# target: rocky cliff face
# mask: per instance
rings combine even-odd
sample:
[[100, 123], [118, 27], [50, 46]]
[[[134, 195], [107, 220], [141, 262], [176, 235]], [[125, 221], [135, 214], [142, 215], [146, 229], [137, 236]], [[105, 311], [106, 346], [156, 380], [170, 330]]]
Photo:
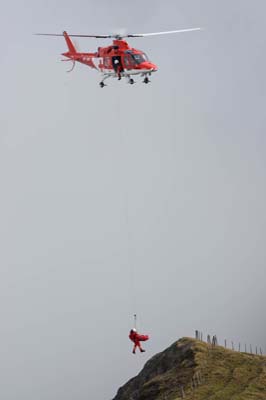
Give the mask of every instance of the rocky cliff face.
[[182, 338], [165, 350], [151, 358], [145, 365], [142, 371], [118, 390], [117, 394], [113, 400], [178, 400], [184, 398], [188, 400], [266, 400], [266, 357], [252, 355], [231, 351], [218, 346], [214, 348], [202, 342], [187, 338]]

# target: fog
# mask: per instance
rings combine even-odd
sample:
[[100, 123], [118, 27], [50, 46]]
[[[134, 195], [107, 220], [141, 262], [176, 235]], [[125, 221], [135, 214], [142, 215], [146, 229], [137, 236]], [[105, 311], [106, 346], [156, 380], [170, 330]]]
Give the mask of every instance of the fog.
[[[0, 397], [6, 400], [111, 399], [122, 384], [139, 372], [149, 358], [183, 336], [193, 336], [195, 329], [227, 340], [261, 346], [265, 350], [265, 239], [266, 233], [265, 104], [266, 96], [265, 73], [265, 1], [230, 1], [202, 0], [136, 1], [132, 3], [117, 1], [7, 1], [2, 7], [0, 29], [2, 40], [1, 62], [0, 231], [0, 278], [1, 352]], [[110, 80], [107, 87], [99, 89], [100, 74], [82, 65], [77, 65], [73, 73], [67, 74], [68, 65], [60, 61], [66, 48], [64, 39], [34, 36], [35, 32], [102, 34], [124, 30], [130, 33], [170, 30], [202, 26], [203, 31], [183, 34], [130, 39], [130, 45], [146, 52], [159, 69], [152, 77], [149, 86], [139, 82], [131, 86], [124, 81]], [[134, 313], [138, 314], [138, 329], [152, 337], [145, 345], [146, 353], [133, 356], [128, 331], [132, 326]], [[83, 51], [92, 51], [109, 44], [111, 40], [79, 39], [79, 48]]]

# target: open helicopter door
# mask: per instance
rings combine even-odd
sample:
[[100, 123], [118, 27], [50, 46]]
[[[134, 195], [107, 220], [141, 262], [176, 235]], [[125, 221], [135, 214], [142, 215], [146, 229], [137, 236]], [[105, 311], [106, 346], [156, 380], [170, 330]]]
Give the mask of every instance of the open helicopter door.
[[120, 73], [123, 69], [121, 56], [116, 55], [112, 57], [112, 64], [115, 71], [116, 72], [120, 71]]

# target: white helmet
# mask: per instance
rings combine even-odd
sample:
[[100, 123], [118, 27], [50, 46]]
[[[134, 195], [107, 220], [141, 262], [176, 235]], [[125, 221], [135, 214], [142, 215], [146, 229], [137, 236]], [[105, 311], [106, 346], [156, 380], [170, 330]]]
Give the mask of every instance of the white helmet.
[[136, 328], [133, 328], [132, 330], [133, 332], [137, 332]]

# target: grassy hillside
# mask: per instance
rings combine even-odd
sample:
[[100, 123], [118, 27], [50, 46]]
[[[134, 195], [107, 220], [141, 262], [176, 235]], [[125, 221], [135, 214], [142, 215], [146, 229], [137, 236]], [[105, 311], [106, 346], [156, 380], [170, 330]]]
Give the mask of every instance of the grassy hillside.
[[205, 343], [189, 338], [183, 338], [164, 351], [151, 358], [145, 365], [139, 375], [120, 388], [114, 400], [179, 400], [183, 398], [187, 400], [266, 400], [266, 357], [232, 351], [218, 346], [213, 348]]

